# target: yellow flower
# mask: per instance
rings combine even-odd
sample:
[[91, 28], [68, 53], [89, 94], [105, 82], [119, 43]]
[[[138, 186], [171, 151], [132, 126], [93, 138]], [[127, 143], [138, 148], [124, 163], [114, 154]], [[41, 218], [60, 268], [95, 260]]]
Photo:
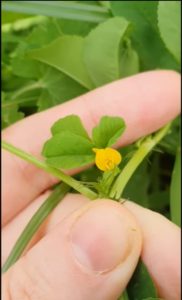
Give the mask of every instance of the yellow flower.
[[122, 158], [120, 153], [116, 150], [111, 148], [100, 149], [94, 148], [92, 150], [96, 153], [95, 162], [96, 165], [100, 170], [105, 171], [113, 170], [121, 161]]

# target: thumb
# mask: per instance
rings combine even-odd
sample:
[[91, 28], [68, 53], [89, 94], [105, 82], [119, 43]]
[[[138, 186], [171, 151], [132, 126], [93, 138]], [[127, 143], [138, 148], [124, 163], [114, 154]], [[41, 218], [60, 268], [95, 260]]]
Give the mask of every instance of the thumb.
[[134, 218], [126, 208], [120, 204], [110, 200], [97, 200], [81, 207], [62, 221], [41, 240], [4, 275], [3, 284], [4, 288], [3, 295], [3, 300], [17, 299], [62, 300], [85, 300], [89, 300], [93, 299], [98, 300], [116, 300], [125, 288], [136, 266], [141, 250], [141, 235], [140, 230]]

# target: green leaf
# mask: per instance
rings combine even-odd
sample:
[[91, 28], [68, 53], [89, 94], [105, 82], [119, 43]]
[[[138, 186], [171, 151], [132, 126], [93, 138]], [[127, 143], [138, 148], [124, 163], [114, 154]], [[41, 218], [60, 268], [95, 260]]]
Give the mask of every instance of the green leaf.
[[[40, 75], [39, 72], [39, 66], [36, 61], [31, 60], [26, 58], [24, 55], [24, 51], [22, 52], [17, 52], [17, 55], [13, 57], [12, 62], [12, 70], [15, 75], [29, 79], [38, 79]], [[25, 49], [26, 51], [26, 48]]]
[[70, 77], [59, 71], [54, 68], [44, 65], [44, 67], [41, 72], [45, 73], [44, 74], [42, 78], [40, 78], [40, 81], [44, 87], [38, 99], [37, 100], [38, 111], [41, 111], [50, 107], [63, 103], [80, 95], [87, 92], [87, 89], [86, 89]]
[[178, 70], [180, 66], [176, 62], [172, 55], [168, 52], [160, 36], [157, 26], [157, 11], [158, 1], [130, 1], [130, 3], [127, 1], [111, 1], [111, 9], [114, 15], [123, 17], [127, 19], [132, 25], [133, 30], [131, 34], [132, 43], [138, 54], [140, 58], [142, 70], [152, 70], [156, 68], [174, 69]]
[[11, 23], [16, 22], [14, 21], [18, 20], [30, 17], [30, 15], [19, 13], [12, 12], [6, 11], [2, 11], [1, 18], [3, 19], [1, 20], [2, 24]]
[[66, 35], [76, 35], [83, 36], [83, 37], [87, 35], [90, 31], [92, 29], [96, 26], [98, 25], [94, 23], [76, 20], [72, 20], [58, 19], [54, 19], [54, 22], [59, 26], [61, 31]]
[[[6, 107], [4, 107], [2, 106], [1, 117], [1, 121], [2, 127], [3, 129], [8, 126], [20, 120], [24, 117], [24, 115], [23, 113], [18, 111], [18, 105], [15, 104], [12, 106], [10, 101], [9, 106], [7, 103]], [[4, 93], [1, 93], [2, 101], [2, 105], [4, 104], [8, 101], [6, 101], [6, 97]]]
[[175, 161], [174, 167], [173, 171], [172, 176], [170, 191], [170, 206], [171, 218], [174, 223], [179, 226], [181, 226], [181, 150], [182, 149], [178, 148]]
[[181, 50], [181, 40], [180, 42], [181, 34], [181, 19], [180, 21], [181, 15], [181, 5], [180, 1], [159, 1], [158, 10], [158, 24], [161, 35], [162, 38], [166, 46], [169, 50], [174, 56], [178, 62], [180, 62]]
[[57, 168], [69, 169], [83, 166], [88, 164], [94, 161], [94, 154], [92, 150], [93, 144], [86, 138], [67, 131], [64, 132], [55, 134], [52, 138], [45, 143], [43, 150], [43, 154], [46, 158], [47, 163]]
[[52, 135], [63, 133], [66, 131], [70, 131], [72, 133], [83, 137], [89, 139], [89, 137], [80, 119], [77, 115], [71, 115], [67, 116], [58, 120], [59, 121], [55, 122], [51, 129]]
[[129, 22], [124, 19], [119, 17], [115, 17], [110, 19], [107, 21], [100, 24], [88, 34], [89, 35], [85, 38], [84, 55], [84, 60], [89, 74], [96, 87], [103, 85], [112, 81], [120, 78], [120, 70], [119, 61], [120, 45], [123, 38], [125, 36], [129, 26]]
[[66, 35], [57, 39], [47, 46], [40, 49], [29, 51], [29, 57], [33, 58], [45, 63], [50, 66], [52, 66], [69, 76], [80, 84], [84, 86], [85, 88], [92, 89], [92, 83], [88, 75], [82, 60], [82, 56], [84, 40], [81, 36], [74, 36]]
[[157, 296], [157, 294], [156, 289], [152, 280], [145, 265], [143, 264], [141, 260], [140, 260], [134, 273], [128, 285], [127, 290], [129, 297], [129, 299], [135, 300], [139, 300], [144, 299], [149, 297], [153, 297], [156, 298]]
[[131, 47], [131, 42], [128, 38], [124, 40], [120, 48], [120, 74], [121, 78], [122, 78], [133, 75], [139, 72], [139, 60], [137, 52]]
[[15, 74], [22, 77], [35, 79], [39, 78], [40, 74], [39, 70], [40, 62], [37, 61], [29, 58], [26, 56], [27, 52], [28, 51], [34, 49], [39, 48], [46, 45], [50, 43], [61, 35], [62, 35], [61, 31], [58, 26], [53, 20], [47, 20], [47, 19], [39, 25], [35, 27], [30, 33], [27, 37], [22, 40], [21, 41], [16, 51], [13, 55], [12, 62], [12, 67], [14, 74]]
[[96, 147], [101, 148], [109, 147], [116, 143], [116, 142], [120, 137], [124, 131], [125, 129], [125, 123], [123, 119], [119, 117], [113, 117], [105, 116], [101, 118], [100, 122], [97, 126], [93, 128], [92, 135], [93, 141]]

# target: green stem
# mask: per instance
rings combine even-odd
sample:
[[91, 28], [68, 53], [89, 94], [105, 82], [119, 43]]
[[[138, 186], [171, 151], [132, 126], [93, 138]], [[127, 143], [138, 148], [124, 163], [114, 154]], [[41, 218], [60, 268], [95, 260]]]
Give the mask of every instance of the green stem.
[[29, 162], [58, 178], [88, 198], [92, 200], [97, 198], [99, 196], [94, 192], [86, 187], [80, 182], [76, 180], [70, 176], [59, 170], [53, 167], [49, 166], [44, 162], [39, 160], [35, 157], [28, 153], [4, 141], [1, 142], [2, 148], [12, 153], [28, 162]]
[[63, 183], [59, 185], [58, 185], [48, 198], [46, 200], [40, 207], [28, 223], [24, 229], [22, 233], [18, 239], [11, 252], [2, 268], [2, 273], [6, 272], [19, 258], [25, 249], [27, 245], [42, 223], [50, 213], [64, 197], [69, 190], [70, 188], [69, 186]]
[[116, 180], [112, 188], [110, 193], [110, 197], [116, 199], [120, 199], [121, 196], [126, 185], [134, 172], [143, 160], [148, 154], [156, 145], [167, 133], [171, 125], [171, 122], [157, 132], [152, 138], [152, 136], [148, 136], [141, 144], [139, 148], [124, 168]]
[[44, 88], [44, 86], [41, 81], [37, 81], [39, 82], [34, 82], [21, 88], [22, 89], [18, 89], [14, 94], [12, 98], [12, 100], [16, 99], [17, 98], [21, 95], [25, 93], [33, 90], [38, 89]]

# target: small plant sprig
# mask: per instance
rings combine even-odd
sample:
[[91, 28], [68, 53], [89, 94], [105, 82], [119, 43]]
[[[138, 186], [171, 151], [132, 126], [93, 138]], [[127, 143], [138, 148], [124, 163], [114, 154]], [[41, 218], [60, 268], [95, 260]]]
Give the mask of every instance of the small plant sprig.
[[[97, 126], [92, 129], [92, 139], [87, 133], [79, 117], [75, 115], [70, 115], [55, 122], [51, 129], [52, 137], [44, 143], [42, 153], [46, 161], [40, 161], [35, 157], [12, 145], [2, 140], [2, 148], [33, 164], [63, 181], [66, 185], [60, 185], [48, 198], [31, 219], [16, 243], [2, 269], [3, 272], [7, 271], [10, 266], [20, 257], [38, 228], [48, 215], [64, 196], [69, 191], [70, 187], [92, 200], [99, 198], [107, 198], [120, 200], [123, 191], [127, 183], [136, 169], [146, 156], [167, 133], [170, 127], [170, 123], [153, 135], [148, 136], [142, 140], [134, 154], [122, 170], [119, 166], [122, 160], [122, 155], [116, 150], [110, 147], [116, 143], [123, 133], [126, 127], [124, 120], [119, 117], [103, 116]], [[85, 166], [94, 163], [101, 172], [100, 178], [95, 182], [87, 184], [77, 180], [63, 172], [62, 169], [71, 169]], [[91, 190], [88, 186], [92, 186]]]
[[64, 169], [70, 169], [82, 167], [95, 162], [98, 169], [101, 170], [101, 177], [98, 182], [90, 184], [98, 194], [97, 198], [109, 197], [110, 188], [113, 182], [114, 178], [118, 175], [120, 171], [118, 167], [122, 159], [121, 154], [116, 150], [111, 148], [122, 135], [126, 127], [124, 120], [122, 118], [118, 117], [103, 116], [97, 126], [92, 129], [92, 137], [89, 137], [79, 117], [75, 115], [70, 115], [57, 121], [51, 128], [52, 137], [44, 144], [42, 155], [46, 158], [46, 162], [49, 166]]

